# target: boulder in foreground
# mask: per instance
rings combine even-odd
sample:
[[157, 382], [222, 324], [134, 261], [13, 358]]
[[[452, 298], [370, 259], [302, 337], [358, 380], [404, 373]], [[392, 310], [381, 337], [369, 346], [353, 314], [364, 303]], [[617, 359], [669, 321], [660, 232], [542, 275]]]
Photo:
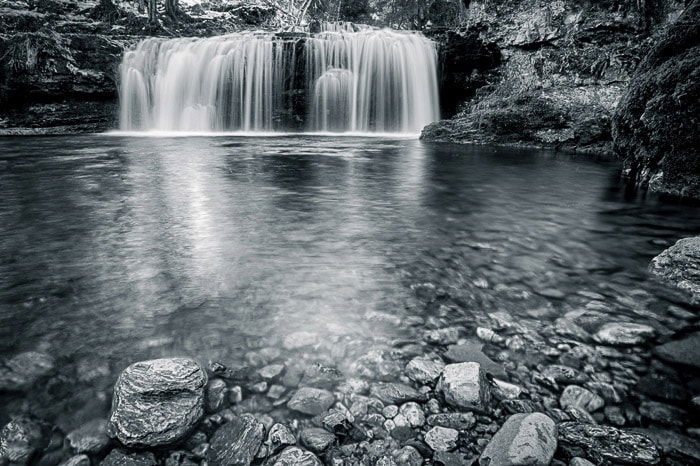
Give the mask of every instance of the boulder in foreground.
[[546, 466], [550, 464], [557, 447], [557, 429], [553, 420], [541, 413], [511, 415], [491, 440], [480, 456], [479, 463], [482, 466], [508, 465], [513, 466], [525, 465], [536, 466]]
[[114, 395], [108, 429], [111, 436], [118, 438], [124, 445], [135, 447], [155, 447], [171, 444], [184, 438], [190, 433], [203, 415], [204, 407], [204, 390], [207, 380], [206, 374], [196, 361], [186, 358], [168, 358], [137, 362], [126, 368], [120, 375], [115, 386]]
[[657, 465], [661, 460], [659, 452], [654, 442], [647, 437], [638, 433], [607, 426], [574, 422], [566, 422], [558, 425], [558, 436], [560, 448], [570, 456], [574, 457], [578, 456], [587, 458], [597, 464], [601, 463], [626, 464], [646, 466]]

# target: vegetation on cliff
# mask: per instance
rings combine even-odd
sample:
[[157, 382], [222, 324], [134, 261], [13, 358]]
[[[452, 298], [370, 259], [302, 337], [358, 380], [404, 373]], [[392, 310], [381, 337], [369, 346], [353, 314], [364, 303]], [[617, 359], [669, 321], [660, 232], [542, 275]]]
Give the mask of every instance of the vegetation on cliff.
[[700, 1], [695, 0], [641, 62], [615, 114], [613, 128], [616, 150], [624, 160], [627, 175], [637, 186], [659, 192], [684, 197], [700, 199], [700, 109]]

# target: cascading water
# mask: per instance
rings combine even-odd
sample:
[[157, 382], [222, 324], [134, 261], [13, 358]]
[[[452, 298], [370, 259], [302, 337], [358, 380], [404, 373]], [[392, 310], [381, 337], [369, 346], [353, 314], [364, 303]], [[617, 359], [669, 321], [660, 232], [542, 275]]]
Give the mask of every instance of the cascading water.
[[439, 118], [436, 70], [436, 51], [433, 43], [420, 34], [367, 28], [356, 31], [349, 25], [327, 27], [319, 34], [292, 37], [269, 33], [242, 33], [203, 39], [145, 39], [133, 50], [125, 53], [121, 66], [120, 104], [121, 130], [200, 131], [265, 131], [288, 130], [290, 121], [303, 121], [307, 130], [330, 132], [418, 132], [423, 126]]

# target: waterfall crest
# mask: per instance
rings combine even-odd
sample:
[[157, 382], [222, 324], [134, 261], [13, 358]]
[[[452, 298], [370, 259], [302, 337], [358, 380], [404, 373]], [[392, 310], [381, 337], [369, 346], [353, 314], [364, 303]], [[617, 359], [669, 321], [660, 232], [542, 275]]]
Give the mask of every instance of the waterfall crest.
[[126, 131], [284, 131], [296, 128], [327, 132], [392, 132], [415, 133], [427, 124], [439, 118], [435, 47], [432, 41], [417, 33], [372, 29], [357, 30], [343, 25], [326, 28], [318, 34], [286, 36], [282, 34], [251, 32], [208, 38], [145, 39], [123, 56], [120, 73], [120, 128]]

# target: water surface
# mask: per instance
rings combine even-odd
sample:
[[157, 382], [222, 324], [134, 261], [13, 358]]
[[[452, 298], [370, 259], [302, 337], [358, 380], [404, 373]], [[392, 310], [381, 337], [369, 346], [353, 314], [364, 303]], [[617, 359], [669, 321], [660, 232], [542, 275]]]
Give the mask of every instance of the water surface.
[[410, 139], [298, 136], [267, 138], [239, 137], [147, 138], [96, 135], [92, 136], [0, 138], [0, 348], [5, 358], [24, 350], [46, 350], [59, 359], [59, 378], [29, 397], [30, 408], [22, 396], [9, 397], [0, 409], [2, 418], [19, 409], [36, 409], [68, 429], [86, 418], [107, 414], [111, 385], [121, 368], [141, 358], [176, 355], [238, 362], [249, 349], [277, 345], [292, 332], [308, 329], [333, 344], [317, 346], [318, 355], [346, 368], [373, 344], [396, 345], [443, 321], [476, 326], [498, 311], [516, 323], [537, 328], [590, 301], [593, 292], [603, 296], [617, 319], [650, 323], [667, 332], [666, 304], [645, 274], [649, 259], [680, 238], [700, 232], [700, 209], [664, 203], [656, 198], [629, 198], [618, 184], [618, 164], [540, 151], [426, 144]]

